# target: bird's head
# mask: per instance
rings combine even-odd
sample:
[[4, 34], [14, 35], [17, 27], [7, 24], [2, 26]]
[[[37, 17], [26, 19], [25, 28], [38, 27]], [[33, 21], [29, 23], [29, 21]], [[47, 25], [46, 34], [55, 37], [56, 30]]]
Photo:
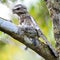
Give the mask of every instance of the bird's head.
[[14, 6], [12, 10], [13, 13], [19, 15], [27, 13], [27, 9], [24, 5], [20, 4], [18, 4]]

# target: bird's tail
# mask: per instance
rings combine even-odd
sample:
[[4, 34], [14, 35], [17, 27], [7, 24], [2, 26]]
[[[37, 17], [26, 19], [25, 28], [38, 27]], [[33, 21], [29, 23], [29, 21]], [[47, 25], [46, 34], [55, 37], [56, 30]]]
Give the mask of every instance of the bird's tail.
[[45, 39], [45, 41], [47, 44], [49, 48], [55, 57], [59, 56], [58, 55], [54, 48], [52, 47], [51, 43], [50, 43], [42, 32], [41, 30], [38, 30], [38, 34], [40, 38], [41, 37], [44, 41]]

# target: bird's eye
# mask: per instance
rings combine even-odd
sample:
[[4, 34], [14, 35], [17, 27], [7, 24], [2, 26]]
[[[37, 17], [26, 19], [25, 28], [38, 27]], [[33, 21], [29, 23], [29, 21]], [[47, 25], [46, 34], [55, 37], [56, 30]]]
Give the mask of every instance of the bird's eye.
[[19, 8], [15, 9], [17, 10], [21, 9]]

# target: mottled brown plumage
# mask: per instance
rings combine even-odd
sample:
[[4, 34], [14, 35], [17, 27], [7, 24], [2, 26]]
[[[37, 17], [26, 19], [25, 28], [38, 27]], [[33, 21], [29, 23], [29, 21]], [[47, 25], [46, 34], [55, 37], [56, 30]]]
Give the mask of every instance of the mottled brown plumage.
[[44, 39], [50, 49], [54, 55], [55, 56], [57, 56], [57, 53], [56, 52], [47, 39], [38, 26], [34, 20], [29, 14], [26, 7], [24, 5], [20, 4], [17, 5], [13, 7], [15, 8], [12, 9], [13, 13], [14, 13], [18, 15], [20, 19], [19, 18], [20, 22], [20, 26], [21, 25], [27, 28], [27, 29], [26, 33], [30, 28], [34, 28], [36, 31], [36, 37], [35, 35], [33, 39], [31, 35], [30, 37], [27, 35], [25, 35], [26, 38], [31, 39], [32, 39], [32, 41], [36, 47], [37, 46], [40, 44], [37, 42], [36, 42], [40, 36], [41, 38], [42, 36], [43, 41]]

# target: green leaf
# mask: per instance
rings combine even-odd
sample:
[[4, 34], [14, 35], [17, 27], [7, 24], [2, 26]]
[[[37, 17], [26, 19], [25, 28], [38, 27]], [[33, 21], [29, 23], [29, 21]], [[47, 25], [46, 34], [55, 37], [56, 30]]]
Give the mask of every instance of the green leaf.
[[8, 1], [6, 0], [0, 0], [2, 3], [6, 3]]

